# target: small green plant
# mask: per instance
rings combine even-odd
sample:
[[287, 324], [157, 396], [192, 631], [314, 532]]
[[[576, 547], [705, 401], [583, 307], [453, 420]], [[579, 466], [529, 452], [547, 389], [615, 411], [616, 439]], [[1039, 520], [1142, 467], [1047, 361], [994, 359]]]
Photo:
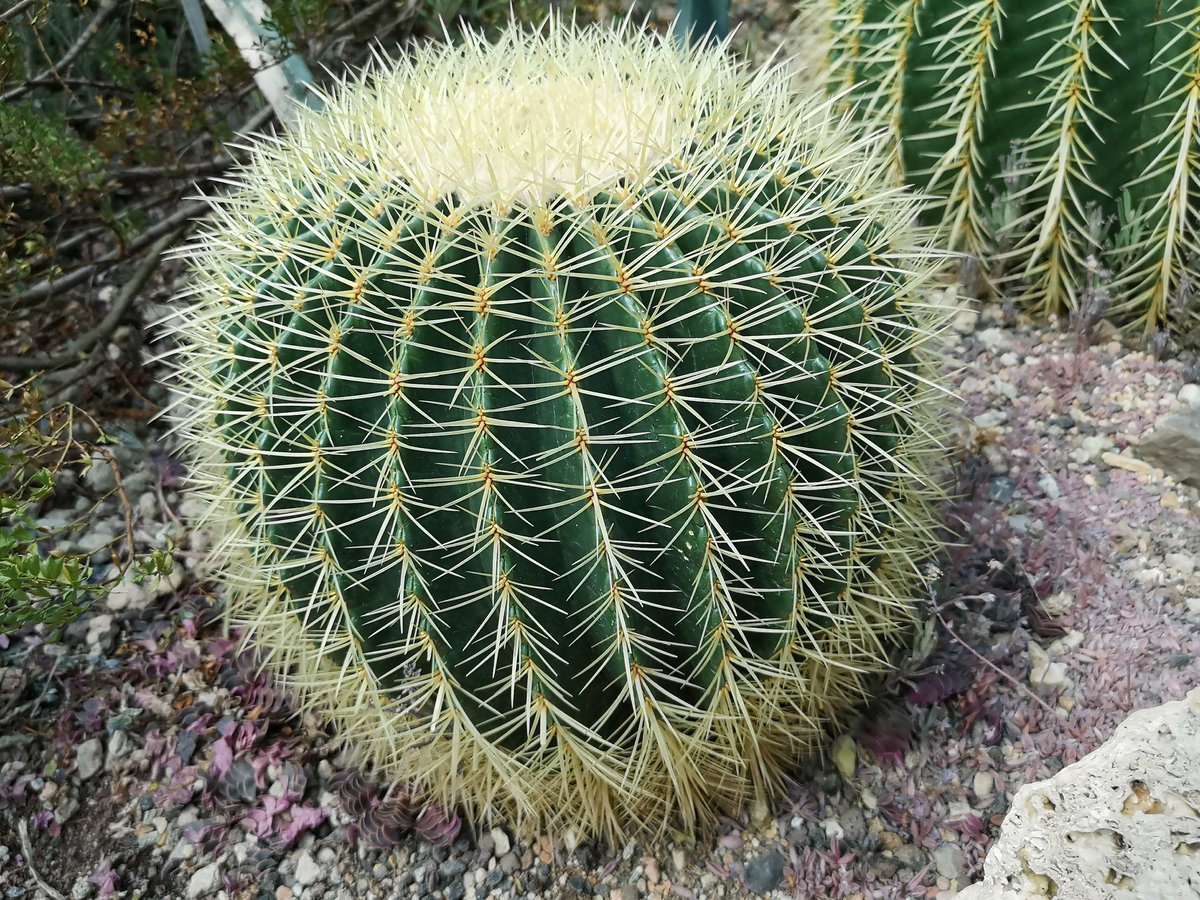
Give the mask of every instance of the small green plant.
[[[88, 465], [116, 465], [99, 445], [81, 442], [73, 435], [82, 415], [67, 403], [46, 407], [40, 393], [32, 386], [19, 387], [0, 382], [5, 402], [15, 407], [0, 423], [0, 635], [31, 625], [43, 625], [53, 630], [72, 622], [128, 572], [135, 580], [170, 573], [172, 562], [168, 551], [157, 550], [136, 558], [126, 553], [102, 581], [97, 581], [88, 554], [64, 551], [61, 546], [88, 524], [88, 514], [80, 514], [76, 521], [52, 528], [39, 523], [36, 510], [55, 495], [57, 477], [67, 468]], [[89, 419], [86, 424], [104, 440], [104, 436]], [[132, 541], [128, 527], [123, 540]]]
[[1181, 329], [1200, 313], [1194, 289], [1200, 266], [1200, 7], [1190, 0], [820, 0], [808, 14], [824, 19], [829, 86], [871, 126], [890, 133], [896, 172], [935, 199], [930, 211], [955, 248], [977, 256], [1003, 288], [1016, 290], [1022, 303], [1043, 314], [1069, 312], [1082, 306], [1095, 260], [1114, 273], [1108, 316], [1151, 333], [1166, 326]]
[[196, 269], [175, 330], [184, 440], [196, 449], [198, 485], [227, 585], [230, 616], [269, 652], [281, 679], [336, 723], [346, 746], [389, 776], [417, 783], [444, 801], [526, 825], [616, 835], [700, 823], [779, 787], [785, 768], [864, 695], [864, 675], [886, 667], [885, 645], [906, 627], [922, 559], [933, 545], [930, 466], [937, 455], [937, 380], [925, 363], [940, 320], [925, 291], [939, 261], [907, 195], [880, 180], [871, 142], [847, 133], [829, 105], [798, 98], [778, 68], [755, 74], [723, 52], [623, 29], [572, 29], [551, 21], [540, 31], [420, 48], [415, 57], [346, 85], [319, 114], [306, 110], [289, 140], [262, 144], [189, 256]]

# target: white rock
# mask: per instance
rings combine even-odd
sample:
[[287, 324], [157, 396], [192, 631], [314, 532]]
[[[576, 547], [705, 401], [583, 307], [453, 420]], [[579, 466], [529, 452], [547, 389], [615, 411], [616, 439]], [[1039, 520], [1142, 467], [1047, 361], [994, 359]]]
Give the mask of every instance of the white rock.
[[1113, 439], [1104, 435], [1090, 435], [1083, 439], [1079, 448], [1070, 454], [1074, 461], [1081, 464], [1096, 460], [1105, 452], [1114, 447]]
[[1007, 421], [1007, 413], [1002, 410], [994, 409], [988, 410], [974, 417], [973, 422], [980, 429], [995, 428]]
[[1190, 555], [1182, 553], [1167, 553], [1163, 559], [1167, 567], [1180, 575], [1183, 580], [1189, 579], [1194, 572], [1196, 567], [1195, 560]]
[[986, 858], [983, 881], [958, 894], [962, 900], [1027, 900], [1052, 896], [1064, 900], [1183, 900], [1200, 896], [1200, 765], [1200, 689], [1194, 689], [1185, 700], [1132, 713], [1103, 746], [1046, 781], [1026, 785], [1017, 792], [997, 840]]
[[305, 851], [299, 857], [296, 863], [294, 878], [297, 884], [305, 886], [313, 884], [320, 878], [322, 871], [320, 866], [309, 852]]
[[490, 832], [494, 845], [493, 855], [497, 858], [502, 857], [511, 851], [511, 843], [508, 834], [501, 828], [495, 826]]
[[76, 750], [76, 772], [81, 780], [89, 779], [98, 773], [103, 768], [103, 748], [98, 738], [92, 738], [80, 744]]
[[1010, 338], [1008, 332], [1000, 328], [990, 327], [977, 332], [976, 337], [983, 346], [987, 349], [994, 352], [998, 352], [1006, 350], [1010, 347]]
[[1200, 384], [1189, 383], [1183, 385], [1178, 392], [1178, 400], [1188, 406], [1200, 407]]
[[1030, 642], [1028, 650], [1031, 668], [1029, 677], [1031, 686], [1052, 689], [1060, 688], [1070, 684], [1065, 664], [1052, 661], [1049, 655], [1040, 645]]
[[991, 773], [985, 772], [976, 772], [973, 779], [973, 789], [977, 798], [984, 798], [991, 797], [994, 792], [995, 784], [994, 777]]
[[1038, 483], [1047, 498], [1052, 500], [1060, 498], [1060, 487], [1051, 473], [1047, 472], [1038, 478]]
[[220, 871], [218, 863], [212, 863], [195, 871], [190, 878], [187, 889], [187, 897], [192, 898], [200, 898], [216, 892], [220, 886]]
[[88, 467], [83, 475], [83, 482], [98, 495], [104, 495], [114, 490], [116, 486], [116, 481], [110, 463], [105, 455], [95, 451], [90, 457]]
[[115, 730], [109, 738], [107, 751], [106, 768], [110, 769], [114, 768], [116, 761], [128, 755], [133, 749], [133, 743], [126, 730]]
[[153, 575], [144, 579], [141, 584], [135, 583], [132, 571], [127, 572], [125, 576], [106, 596], [105, 601], [109, 609], [116, 611], [128, 608], [135, 609], [145, 609], [156, 599], [173, 593], [183, 584], [183, 574], [179, 567], [175, 567], [168, 575]]
[[1067, 634], [1051, 643], [1048, 649], [1049, 653], [1054, 656], [1062, 656], [1081, 646], [1085, 637], [1083, 633], [1073, 629], [1069, 629]]

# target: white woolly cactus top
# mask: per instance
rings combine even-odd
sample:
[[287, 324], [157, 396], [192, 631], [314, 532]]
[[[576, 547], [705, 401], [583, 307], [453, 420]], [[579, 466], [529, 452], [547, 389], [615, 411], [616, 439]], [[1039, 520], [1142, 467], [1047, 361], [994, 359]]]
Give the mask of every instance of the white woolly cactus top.
[[[552, 18], [537, 32], [509, 30], [494, 45], [469, 32], [462, 45], [426, 44], [401, 60], [378, 61], [374, 71], [322, 95], [327, 105], [320, 114], [303, 114], [294, 132], [278, 144], [261, 144], [255, 164], [246, 171], [246, 187], [263, 199], [292, 192], [295, 184], [329, 175], [328, 159], [338, 160], [334, 171], [345, 174], [346, 161], [356, 157], [374, 173], [389, 173], [428, 202], [453, 194], [460, 206], [487, 205], [502, 209], [544, 202], [556, 196], [575, 201], [611, 188], [618, 179], [636, 186], [693, 146], [727, 142], [731, 125], [749, 119], [781, 126], [782, 135], [762, 135], [764, 140], [786, 139], [798, 118], [824, 119], [828, 112], [799, 102], [785, 66], [768, 66], [755, 75], [732, 65], [720, 46], [702, 54], [676, 45], [666, 35], [630, 41], [630, 27], [614, 29], [567, 27]], [[811, 121], [800, 128], [811, 143]]]

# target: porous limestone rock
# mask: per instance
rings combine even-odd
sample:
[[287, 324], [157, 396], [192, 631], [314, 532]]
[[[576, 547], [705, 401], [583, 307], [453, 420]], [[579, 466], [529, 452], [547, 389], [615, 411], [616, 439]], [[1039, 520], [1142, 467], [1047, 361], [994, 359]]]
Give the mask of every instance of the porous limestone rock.
[[1131, 714], [1104, 745], [1048, 780], [1023, 786], [1016, 794], [998, 838], [986, 857], [983, 881], [958, 894], [959, 900], [1026, 900], [1051, 896], [1059, 900], [1200, 900], [1200, 691], [1197, 687], [1185, 699]]

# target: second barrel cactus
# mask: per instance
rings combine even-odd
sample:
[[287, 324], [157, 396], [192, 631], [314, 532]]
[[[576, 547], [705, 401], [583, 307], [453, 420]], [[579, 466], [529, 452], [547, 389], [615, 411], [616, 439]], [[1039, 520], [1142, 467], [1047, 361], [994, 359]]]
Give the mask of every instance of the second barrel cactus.
[[272, 657], [276, 673], [337, 727], [348, 748], [389, 776], [415, 782], [444, 801], [535, 826], [616, 835], [700, 821], [777, 787], [786, 766], [862, 696], [862, 676], [883, 666], [885, 644], [908, 619], [920, 563], [933, 544], [928, 462], [936, 451], [935, 385], [925, 349], [938, 324], [924, 291], [935, 258], [906, 195], [886, 186], [870, 142], [849, 134], [827, 105], [799, 100], [776, 69], [754, 75], [722, 54], [630, 32], [551, 28], [437, 48], [346, 86], [281, 142], [263, 143], [192, 252], [196, 281], [176, 329], [184, 434], [193, 444], [233, 616]]
[[993, 274], [1010, 273], [1026, 303], [1046, 313], [1079, 307], [1090, 279], [1103, 269], [1115, 301], [1109, 312], [1119, 320], [1152, 330], [1195, 316], [1200, 250], [1200, 6], [1192, 0], [819, 0], [805, 15], [823, 17], [832, 86], [871, 123], [891, 131], [898, 168], [909, 182], [936, 198], [932, 210], [956, 247], [977, 256]]

